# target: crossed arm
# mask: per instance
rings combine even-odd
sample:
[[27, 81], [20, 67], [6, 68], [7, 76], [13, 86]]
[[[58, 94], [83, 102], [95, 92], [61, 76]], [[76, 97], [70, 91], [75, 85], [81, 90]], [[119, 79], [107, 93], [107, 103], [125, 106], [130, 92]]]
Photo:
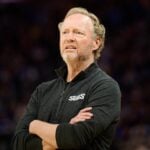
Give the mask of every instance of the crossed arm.
[[[29, 133], [34, 134], [38, 136], [42, 139], [42, 142], [43, 150], [53, 150], [58, 148], [58, 146], [56, 140], [56, 132], [57, 126], [60, 124], [53, 124], [38, 120], [34, 120], [30, 123], [29, 128]], [[85, 108], [79, 111], [79, 112], [76, 116], [71, 119], [69, 123], [72, 124], [74, 124], [78, 122], [87, 120], [88, 119], [92, 119], [90, 118], [94, 115], [91, 113], [92, 107], [88, 107], [86, 108]]]

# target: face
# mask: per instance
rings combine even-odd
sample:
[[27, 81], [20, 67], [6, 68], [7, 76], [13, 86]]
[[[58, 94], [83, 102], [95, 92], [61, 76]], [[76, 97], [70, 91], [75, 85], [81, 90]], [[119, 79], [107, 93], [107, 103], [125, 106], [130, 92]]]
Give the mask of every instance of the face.
[[61, 55], [65, 62], [74, 61], [85, 61], [91, 58], [94, 60], [93, 51], [94, 50], [95, 50], [96, 41], [94, 40], [93, 25], [91, 19], [87, 16], [80, 14], [74, 14], [67, 17], [62, 24], [60, 31], [60, 49]]

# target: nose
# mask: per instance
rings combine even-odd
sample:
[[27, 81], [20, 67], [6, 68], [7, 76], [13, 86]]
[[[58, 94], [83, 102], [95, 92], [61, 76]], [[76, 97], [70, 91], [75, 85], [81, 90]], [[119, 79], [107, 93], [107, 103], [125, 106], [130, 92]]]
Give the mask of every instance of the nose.
[[66, 40], [70, 42], [74, 42], [76, 39], [73, 33], [68, 33], [67, 37], [66, 35]]

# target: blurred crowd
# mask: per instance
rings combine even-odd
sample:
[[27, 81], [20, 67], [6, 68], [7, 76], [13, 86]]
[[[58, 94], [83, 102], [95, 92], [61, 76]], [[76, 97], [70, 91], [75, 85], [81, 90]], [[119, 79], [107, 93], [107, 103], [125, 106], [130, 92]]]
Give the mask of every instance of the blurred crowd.
[[0, 0], [0, 150], [11, 150], [11, 139], [17, 123], [24, 111], [31, 94], [37, 85], [45, 81], [50, 80], [56, 77], [55, 69], [62, 65], [62, 61], [59, 52], [59, 34], [57, 25], [63, 18], [65, 14], [71, 7], [78, 6], [85, 7], [96, 14], [101, 20], [106, 27], [106, 38], [105, 47], [99, 60], [98, 63], [108, 74], [118, 81], [122, 92], [122, 109], [121, 116], [111, 150], [150, 150], [150, 71], [149, 67], [150, 53], [150, 4], [150, 0], [127, 0], [123, 1], [115, 0], [88, 0], [84, 1], [72, 0], [61, 0], [61, 2], [56, 0], [36, 2], [36, 1], [8, 1], [7, 3], [3, 0], [3, 4]]

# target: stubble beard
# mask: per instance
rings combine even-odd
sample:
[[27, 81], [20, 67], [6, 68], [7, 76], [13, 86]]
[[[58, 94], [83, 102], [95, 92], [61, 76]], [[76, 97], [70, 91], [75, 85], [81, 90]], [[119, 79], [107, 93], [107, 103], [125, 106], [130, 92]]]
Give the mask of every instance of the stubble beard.
[[67, 63], [81, 63], [89, 59], [89, 56], [85, 55], [71, 54], [75, 56], [70, 56], [66, 54], [65, 54], [63, 55], [62, 56], [63, 60]]

